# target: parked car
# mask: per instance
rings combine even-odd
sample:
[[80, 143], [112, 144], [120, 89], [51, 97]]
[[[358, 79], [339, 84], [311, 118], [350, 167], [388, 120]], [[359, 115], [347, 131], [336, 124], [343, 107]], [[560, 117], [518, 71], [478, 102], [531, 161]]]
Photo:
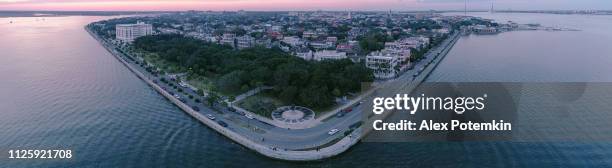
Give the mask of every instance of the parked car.
[[199, 112], [200, 111], [199, 107], [195, 106], [192, 106], [192, 108], [194, 111], [198, 111]]
[[207, 116], [207, 118], [209, 118], [211, 120], [215, 120], [215, 117], [213, 115], [209, 114], [205, 116]]
[[228, 127], [228, 124], [222, 121], [218, 121], [218, 124], [224, 127]]
[[246, 114], [245, 117], [249, 119], [254, 119], [254, 116], [250, 115], [251, 114]]
[[337, 129], [333, 129], [329, 131], [328, 134], [329, 135], [333, 135], [337, 133], [338, 132], [340, 131]]
[[353, 111], [353, 109], [349, 107], [350, 108], [345, 109], [344, 112], [348, 113]]
[[345, 114], [345, 113], [341, 111], [337, 113], [336, 116], [338, 118], [340, 118], [344, 116]]

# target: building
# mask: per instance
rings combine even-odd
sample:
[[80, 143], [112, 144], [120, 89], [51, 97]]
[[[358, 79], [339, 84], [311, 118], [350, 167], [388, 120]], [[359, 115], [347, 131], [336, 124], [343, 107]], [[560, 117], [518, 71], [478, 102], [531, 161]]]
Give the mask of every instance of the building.
[[281, 32], [282, 30], [282, 26], [276, 26], [278, 25], [274, 26], [271, 26], [270, 29], [271, 32]]
[[241, 49], [253, 47], [255, 44], [255, 39], [253, 37], [246, 35], [244, 36], [243, 36], [236, 38], [237, 44], [238, 49]]
[[117, 24], [116, 27], [116, 39], [122, 42], [126, 42], [130, 43], [134, 41], [136, 38], [153, 34], [153, 28], [151, 24], [146, 24], [142, 22], [138, 22], [135, 24]]
[[236, 35], [232, 33], [227, 33], [223, 34], [223, 36], [221, 40], [221, 44], [226, 44], [231, 46], [234, 47], [234, 43], [236, 38]]
[[310, 46], [317, 50], [329, 49], [329, 48], [333, 47], [333, 44], [327, 42], [321, 41], [314, 41], [309, 43]]
[[295, 49], [294, 55], [305, 60], [312, 60], [314, 56], [314, 52], [308, 48], [306, 47], [300, 47]]
[[410, 50], [385, 49], [381, 51], [373, 52], [366, 56], [366, 67], [372, 69], [375, 77], [381, 79], [387, 79], [394, 78], [401, 72], [407, 69], [410, 65], [409, 59], [410, 57]]
[[282, 33], [278, 32], [268, 32], [268, 36], [271, 38], [276, 39], [283, 39], [283, 37], [284, 37]]
[[330, 36], [326, 38], [326, 41], [329, 42], [336, 43], [338, 40], [338, 38], [333, 36]]
[[477, 26], [473, 26], [473, 28], [472, 28], [475, 33], [480, 34], [494, 34], [498, 33], [497, 29], [494, 27], [490, 27], [483, 25], [475, 25]]
[[313, 39], [318, 37], [317, 33], [316, 33], [313, 31], [304, 31], [302, 37], [305, 38], [311, 38]]
[[366, 67], [372, 69], [374, 74], [375, 78], [384, 79], [388, 79], [396, 77], [398, 71], [394, 68], [399, 65], [399, 63], [398, 59], [395, 54], [394, 56], [393, 54], [381, 51], [376, 51], [378, 52], [373, 52], [366, 56]]
[[392, 42], [385, 43], [385, 48], [388, 49], [404, 50], [415, 49], [419, 49], [429, 45], [430, 40], [426, 37], [412, 37], [408, 38], [405, 38]]
[[353, 48], [354, 47], [347, 43], [341, 43], [343, 44], [339, 44], [336, 46], [336, 50], [343, 52], [347, 52], [348, 53], [352, 52]]
[[314, 53], [313, 59], [317, 61], [330, 60], [334, 60], [343, 59], [347, 58], [347, 54], [344, 52], [338, 52], [334, 50], [323, 50]]
[[293, 47], [300, 46], [298, 45], [303, 45], [303, 43], [301, 39], [299, 37], [295, 36], [287, 36], [289, 37], [285, 37], [282, 39], [282, 43], [283, 42]]
[[450, 32], [450, 30], [446, 28], [441, 28], [443, 29], [436, 29], [432, 30], [433, 32], [441, 34], [449, 34]]

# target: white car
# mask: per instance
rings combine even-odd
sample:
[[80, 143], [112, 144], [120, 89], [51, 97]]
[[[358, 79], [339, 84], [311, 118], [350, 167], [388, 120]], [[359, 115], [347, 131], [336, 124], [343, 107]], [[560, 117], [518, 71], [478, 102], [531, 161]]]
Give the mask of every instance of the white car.
[[338, 132], [340, 131], [337, 129], [333, 129], [328, 132], [329, 135], [333, 135], [337, 133]]
[[209, 114], [206, 116], [211, 120], [215, 120], [215, 117], [213, 115]]
[[251, 114], [246, 114], [245, 117], [247, 117], [249, 119], [254, 119], [254, 116], [250, 115]]
[[180, 83], [179, 81], [179, 86], [183, 87], [184, 88], [188, 87], [187, 86], [187, 84], [181, 81]]

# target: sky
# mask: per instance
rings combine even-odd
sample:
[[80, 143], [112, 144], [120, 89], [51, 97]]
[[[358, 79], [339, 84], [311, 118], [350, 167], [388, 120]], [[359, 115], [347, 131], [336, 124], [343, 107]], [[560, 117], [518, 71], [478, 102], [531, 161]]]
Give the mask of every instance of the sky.
[[[168, 11], [191, 10], [211, 10], [220, 11], [225, 10], [229, 11], [240, 10], [267, 11], [310, 10], [334, 10], [338, 11], [359, 10], [375, 10], [380, 11], [393, 10], [397, 11], [406, 10], [463, 10], [464, 6], [465, 0], [0, 0], [0, 10], [42, 10], [95, 11]], [[504, 10], [612, 10], [612, 0], [468, 0], [468, 9], [479, 10], [488, 10], [493, 3], [494, 9]]]

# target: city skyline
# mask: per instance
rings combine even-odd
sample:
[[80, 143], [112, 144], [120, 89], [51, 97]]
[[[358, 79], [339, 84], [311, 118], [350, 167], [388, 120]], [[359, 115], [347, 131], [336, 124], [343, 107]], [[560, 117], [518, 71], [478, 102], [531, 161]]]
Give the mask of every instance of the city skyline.
[[[261, 0], [205, 0], [201, 1], [187, 0], [135, 0], [129, 1], [107, 0], [0, 0], [0, 10], [43, 10], [90, 11], [167, 11], [190, 10], [229, 10], [278, 11], [301, 10], [336, 10], [340, 11], [351, 10], [394, 10], [398, 11], [405, 10], [463, 10], [465, 6], [465, 0], [337, 0], [333, 1], [317, 0], [269, 0], [265, 1]], [[608, 10], [612, 5], [612, 1], [600, 0], [587, 0], [583, 1], [575, 0], [535, 0], [531, 1], [525, 0], [468, 0], [467, 5], [469, 10], [488, 10], [493, 2], [495, 9], [502, 10]]]

